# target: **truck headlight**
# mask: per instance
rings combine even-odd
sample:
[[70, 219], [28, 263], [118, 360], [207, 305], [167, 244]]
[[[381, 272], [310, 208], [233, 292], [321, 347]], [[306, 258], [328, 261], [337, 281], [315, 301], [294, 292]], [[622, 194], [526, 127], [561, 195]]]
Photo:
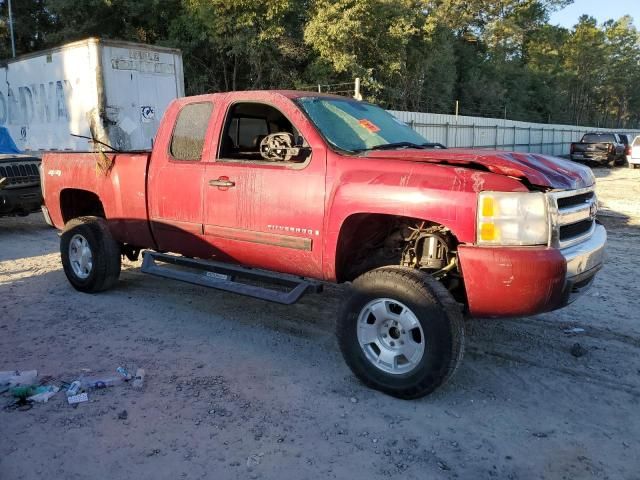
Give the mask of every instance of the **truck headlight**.
[[477, 221], [477, 243], [484, 245], [547, 245], [549, 236], [549, 226], [546, 196], [540, 192], [497, 192], [485, 191], [479, 193]]

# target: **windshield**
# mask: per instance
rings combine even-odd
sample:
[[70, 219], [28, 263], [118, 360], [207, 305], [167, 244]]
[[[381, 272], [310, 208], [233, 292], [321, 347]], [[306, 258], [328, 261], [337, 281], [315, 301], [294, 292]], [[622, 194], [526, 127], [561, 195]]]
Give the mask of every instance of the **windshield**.
[[381, 108], [370, 104], [348, 99], [342, 99], [315, 97], [305, 97], [297, 99], [300, 105], [323, 135], [331, 144], [343, 150], [352, 151], [360, 151], [378, 148], [386, 146], [402, 148], [421, 148], [426, 145], [432, 145], [423, 137], [414, 131], [410, 127]]

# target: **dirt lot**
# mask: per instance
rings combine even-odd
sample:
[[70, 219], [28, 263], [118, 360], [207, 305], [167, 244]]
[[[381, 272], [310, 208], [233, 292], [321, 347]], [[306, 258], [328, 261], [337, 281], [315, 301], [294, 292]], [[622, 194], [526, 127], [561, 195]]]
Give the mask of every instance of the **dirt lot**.
[[[0, 410], [0, 480], [48, 478], [83, 479], [308, 478], [551, 479], [640, 479], [640, 322], [637, 310], [640, 225], [640, 170], [597, 170], [603, 220], [609, 228], [609, 260], [590, 292], [563, 311], [517, 320], [469, 320], [467, 357], [452, 382], [430, 397], [407, 403], [361, 387], [341, 360], [332, 332], [336, 309], [347, 288], [330, 287], [324, 295], [308, 296], [296, 306], [286, 307], [142, 275], [137, 264], [127, 263], [117, 289], [98, 295], [79, 294], [70, 287], [60, 267], [57, 232], [47, 227], [40, 216], [0, 220], [0, 370], [33, 368], [68, 382], [87, 370], [110, 373], [119, 365], [144, 367], [148, 373], [143, 392], [126, 385], [90, 393], [90, 401], [72, 409], [60, 395], [27, 411]], [[578, 341], [588, 353], [577, 359], [569, 351]], [[582, 327], [585, 333], [568, 335], [565, 328]], [[10, 403], [8, 395], [2, 395], [0, 408]]]

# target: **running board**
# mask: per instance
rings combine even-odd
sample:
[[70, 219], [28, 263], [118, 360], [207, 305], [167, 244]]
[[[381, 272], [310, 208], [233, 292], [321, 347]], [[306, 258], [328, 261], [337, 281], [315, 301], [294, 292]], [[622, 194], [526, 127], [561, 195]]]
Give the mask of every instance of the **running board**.
[[[322, 292], [322, 284], [302, 277], [260, 270], [242, 266], [212, 261], [195, 259], [149, 251], [144, 251], [141, 272], [161, 277], [173, 279], [190, 283], [287, 305], [295, 303], [307, 292], [318, 293]], [[267, 283], [289, 288], [285, 291], [265, 287], [242, 283], [242, 279], [256, 282]], [[175, 269], [163, 264], [167, 264], [190, 269], [191, 271]]]

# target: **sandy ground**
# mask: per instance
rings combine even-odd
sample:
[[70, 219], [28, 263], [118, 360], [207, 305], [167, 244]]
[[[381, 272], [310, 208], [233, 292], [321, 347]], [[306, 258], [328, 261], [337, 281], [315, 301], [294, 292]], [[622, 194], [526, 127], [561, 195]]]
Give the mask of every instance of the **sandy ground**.
[[[10, 403], [8, 395], [0, 396], [0, 480], [54, 478], [77, 479], [241, 479], [396, 478], [411, 479], [640, 479], [640, 320], [637, 310], [640, 221], [640, 170], [600, 169], [598, 189], [610, 237], [608, 262], [591, 291], [573, 305], [558, 312], [516, 320], [469, 320], [467, 356], [453, 380], [433, 395], [417, 401], [397, 400], [360, 386], [343, 363], [332, 333], [336, 309], [347, 289], [332, 286], [322, 295], [307, 296], [298, 305], [287, 307], [143, 275], [136, 264], [127, 264], [116, 289], [99, 295], [85, 295], [71, 289], [60, 267], [57, 232], [47, 227], [40, 216], [0, 220], [0, 370], [34, 368], [57, 379], [71, 381], [87, 368], [97, 373], [111, 372], [119, 365], [144, 367], [148, 374], [142, 392], [125, 385], [90, 393], [90, 402], [71, 408], [61, 394], [26, 411], [1, 408]], [[577, 341], [589, 352], [577, 359], [568, 352]], [[567, 335], [565, 328], [584, 327], [584, 334]]]

